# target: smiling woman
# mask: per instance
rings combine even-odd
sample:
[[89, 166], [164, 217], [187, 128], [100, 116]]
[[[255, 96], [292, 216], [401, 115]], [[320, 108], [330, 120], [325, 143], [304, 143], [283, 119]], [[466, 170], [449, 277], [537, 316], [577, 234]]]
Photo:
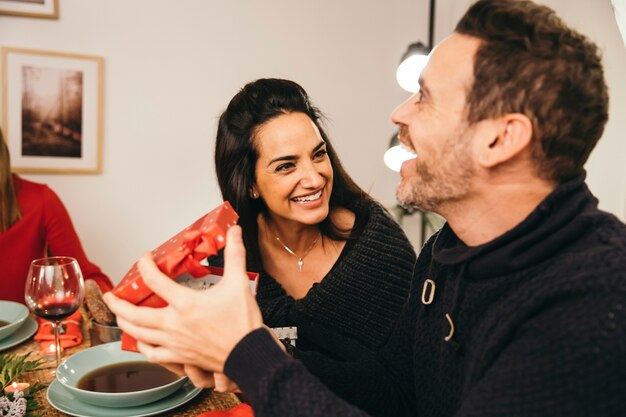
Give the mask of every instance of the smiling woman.
[[[312, 105], [304, 89], [292, 81], [276, 79], [261, 79], [248, 84], [233, 98], [220, 118], [216, 142], [215, 159], [218, 180], [223, 197], [231, 203], [240, 216], [249, 270], [261, 272], [257, 297], [265, 323], [271, 327], [298, 327], [296, 356], [341, 396], [352, 398], [360, 392], [354, 381], [343, 384], [341, 366], [362, 355], [374, 354], [386, 339], [408, 294], [415, 253], [403, 232], [386, 211], [353, 181], [343, 168], [322, 124], [320, 111]], [[223, 263], [221, 257], [208, 259], [212, 265]], [[354, 391], [347, 391], [349, 385]]]

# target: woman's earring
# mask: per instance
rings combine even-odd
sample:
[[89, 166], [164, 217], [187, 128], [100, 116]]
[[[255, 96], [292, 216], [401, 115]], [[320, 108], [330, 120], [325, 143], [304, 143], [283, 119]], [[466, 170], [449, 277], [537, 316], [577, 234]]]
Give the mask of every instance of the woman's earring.
[[251, 190], [251, 197], [254, 199], [258, 199], [259, 197], [259, 195], [257, 191], [255, 190]]

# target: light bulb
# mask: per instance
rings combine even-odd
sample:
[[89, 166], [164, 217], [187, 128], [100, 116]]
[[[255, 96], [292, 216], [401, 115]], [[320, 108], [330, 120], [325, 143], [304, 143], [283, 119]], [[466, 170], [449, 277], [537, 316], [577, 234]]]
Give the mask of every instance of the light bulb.
[[419, 90], [419, 77], [423, 69], [426, 65], [428, 61], [428, 56], [420, 54], [412, 54], [402, 61], [402, 62], [398, 67], [396, 73], [397, 82], [406, 91], [414, 93]]

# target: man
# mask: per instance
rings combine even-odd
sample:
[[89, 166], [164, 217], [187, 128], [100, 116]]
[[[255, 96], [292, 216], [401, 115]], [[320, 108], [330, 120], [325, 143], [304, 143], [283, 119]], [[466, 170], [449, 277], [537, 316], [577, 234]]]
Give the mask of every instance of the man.
[[[375, 414], [433, 416], [624, 416], [626, 405], [626, 227], [613, 216], [600, 211], [585, 183], [583, 165], [601, 134], [607, 119], [608, 95], [596, 46], [563, 24], [550, 9], [525, 0], [482, 0], [473, 5], [459, 23], [454, 34], [437, 46], [420, 78], [421, 90], [394, 111], [392, 119], [400, 128], [400, 141], [418, 156], [403, 164], [398, 200], [440, 213], [448, 222], [423, 248], [416, 265], [410, 300], [385, 349], [377, 356], [345, 369], [363, 389], [371, 389], [370, 400], [356, 405]], [[296, 361], [286, 356], [262, 325], [260, 315], [246, 284], [244, 252], [237, 227], [227, 237], [225, 281], [202, 295], [177, 286], [159, 272], [147, 256], [139, 263], [147, 283], [171, 305], [153, 312], [107, 296], [122, 328], [142, 341], [141, 349], [152, 361], [180, 364], [197, 385], [225, 384], [222, 376], [213, 381], [206, 371], [227, 374], [247, 395], [257, 416], [354, 416], [366, 414], [328, 391]]]

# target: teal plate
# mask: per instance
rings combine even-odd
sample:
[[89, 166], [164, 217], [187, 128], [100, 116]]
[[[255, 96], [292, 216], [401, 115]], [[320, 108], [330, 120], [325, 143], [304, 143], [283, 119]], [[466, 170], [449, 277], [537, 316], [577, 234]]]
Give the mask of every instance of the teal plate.
[[35, 334], [38, 328], [37, 322], [34, 318], [29, 316], [24, 322], [21, 327], [12, 334], [4, 339], [0, 340], [0, 351], [10, 348], [21, 343], [25, 341]]
[[60, 382], [55, 379], [49, 386], [47, 393], [47, 401], [56, 409], [67, 414], [78, 417], [142, 417], [156, 415], [171, 410], [184, 404], [198, 395], [203, 390], [200, 388], [196, 388], [192, 383], [188, 381], [179, 389], [172, 394], [160, 400], [150, 403], [133, 407], [127, 407], [111, 408], [93, 405], [79, 401], [74, 395], [64, 388]]

